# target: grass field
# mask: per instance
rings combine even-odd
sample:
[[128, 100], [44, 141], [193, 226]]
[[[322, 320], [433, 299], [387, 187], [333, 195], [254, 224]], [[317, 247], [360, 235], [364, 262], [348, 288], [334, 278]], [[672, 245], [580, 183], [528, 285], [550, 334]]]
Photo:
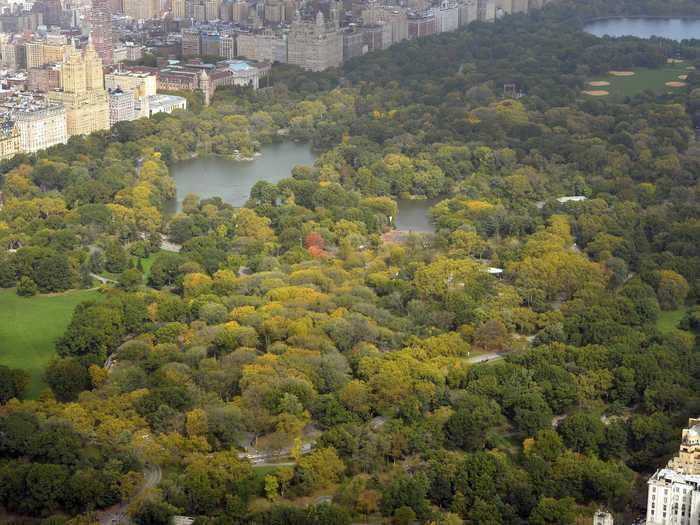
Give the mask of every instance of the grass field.
[[[142, 258], [141, 262], [143, 270], [144, 282], [145, 283], [150, 275], [150, 271], [156, 259], [159, 252], [151, 254], [148, 258]], [[112, 273], [107, 271], [102, 271], [99, 275], [108, 279], [115, 281], [119, 281], [120, 274], [116, 273]], [[133, 264], [136, 265], [139, 259], [135, 257], [131, 257]]]
[[683, 89], [685, 87], [675, 88], [666, 87], [665, 83], [671, 81], [678, 81], [683, 82], [677, 77], [691, 73], [686, 69], [687, 63], [681, 63], [677, 64], [668, 64], [662, 68], [656, 69], [640, 68], [634, 69], [635, 75], [627, 77], [619, 77], [606, 74], [595, 77], [589, 79], [589, 81], [602, 81], [609, 82], [610, 86], [598, 87], [594, 87], [586, 86], [586, 89], [601, 90], [605, 90], [609, 92], [611, 97], [620, 98], [628, 96], [633, 96], [646, 90], [650, 90], [660, 93]]
[[669, 311], [662, 311], [657, 321], [657, 329], [664, 334], [670, 333], [679, 328], [678, 325], [685, 315], [687, 310], [684, 308], [681, 309]]
[[27, 298], [17, 296], [14, 289], [0, 290], [0, 364], [28, 371], [31, 375], [31, 382], [27, 393], [28, 397], [35, 398], [45, 386], [42, 377], [45, 366], [54, 355], [54, 341], [61, 336], [70, 320], [74, 308], [81, 302], [99, 297], [97, 291], [75, 291], [53, 295], [43, 295]]

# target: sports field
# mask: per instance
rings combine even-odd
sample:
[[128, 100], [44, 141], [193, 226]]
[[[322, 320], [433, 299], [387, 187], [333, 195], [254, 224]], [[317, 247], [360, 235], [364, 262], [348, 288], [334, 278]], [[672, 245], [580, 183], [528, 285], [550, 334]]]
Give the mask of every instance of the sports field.
[[73, 310], [81, 302], [99, 297], [98, 291], [73, 291], [61, 294], [43, 295], [27, 298], [17, 296], [14, 289], [0, 290], [0, 364], [28, 371], [32, 376], [26, 396], [35, 398], [46, 385], [42, 379], [44, 368], [54, 355], [54, 341], [62, 335], [71, 318]]
[[[614, 71], [588, 79], [584, 93], [587, 96], [603, 97], [607, 96], [617, 98], [636, 95], [646, 90], [651, 90], [657, 93], [670, 92], [681, 89], [685, 89], [684, 77], [692, 72], [687, 69], [688, 65], [684, 63], [672, 63], [658, 69], [638, 68], [627, 71]], [[607, 95], [602, 93], [607, 91]]]

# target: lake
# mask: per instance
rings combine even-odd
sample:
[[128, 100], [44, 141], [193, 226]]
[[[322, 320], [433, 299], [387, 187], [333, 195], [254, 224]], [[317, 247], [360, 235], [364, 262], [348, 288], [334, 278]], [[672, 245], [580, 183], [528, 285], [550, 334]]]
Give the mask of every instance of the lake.
[[608, 36], [616, 37], [631, 36], [642, 38], [650, 38], [654, 36], [680, 41], [686, 39], [700, 39], [700, 19], [668, 18], [643, 18], [632, 17], [628, 18], [613, 18], [598, 20], [583, 27], [585, 31], [599, 37]]
[[177, 211], [181, 208], [182, 201], [187, 194], [194, 193], [203, 199], [217, 196], [222, 198], [225, 202], [237, 207], [243, 206], [249, 197], [251, 188], [260, 180], [276, 183], [291, 176], [291, 170], [297, 165], [312, 165], [317, 158], [312, 152], [309, 145], [290, 142], [266, 145], [261, 148], [261, 155], [250, 161], [238, 161], [226, 158], [216, 157], [200, 158], [179, 162], [170, 170], [177, 187]]
[[[196, 194], [202, 199], [219, 196], [227, 203], [237, 207], [243, 206], [248, 199], [252, 188], [256, 182], [263, 180], [274, 183], [291, 176], [291, 170], [297, 165], [313, 165], [316, 157], [308, 145], [290, 142], [266, 145], [261, 148], [261, 154], [252, 161], [237, 161], [229, 158], [211, 157], [192, 159], [176, 163], [170, 171], [177, 188], [176, 199], [169, 211], [173, 213], [180, 210], [184, 197], [190, 193]], [[440, 199], [424, 199], [420, 200], [398, 199], [399, 212], [396, 222], [397, 229], [419, 233], [433, 233], [434, 229], [429, 217], [429, 211]]]

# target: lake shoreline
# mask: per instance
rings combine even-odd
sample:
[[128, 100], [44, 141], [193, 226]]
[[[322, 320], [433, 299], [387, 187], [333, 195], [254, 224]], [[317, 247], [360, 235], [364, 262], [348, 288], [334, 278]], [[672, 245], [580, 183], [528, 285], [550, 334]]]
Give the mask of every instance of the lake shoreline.
[[584, 26], [594, 23], [617, 20], [669, 20], [692, 21], [700, 21], [700, 15], [681, 15], [677, 16], [669, 15], [617, 15], [613, 16], [607, 16], [588, 19], [583, 22]]
[[673, 16], [639, 15], [637, 16], [610, 16], [591, 19], [584, 23], [581, 29], [586, 33], [599, 38], [623, 38], [628, 37], [646, 40], [657, 39], [667, 40], [678, 43], [683, 41], [700, 40], [700, 16], [691, 15], [687, 16]]

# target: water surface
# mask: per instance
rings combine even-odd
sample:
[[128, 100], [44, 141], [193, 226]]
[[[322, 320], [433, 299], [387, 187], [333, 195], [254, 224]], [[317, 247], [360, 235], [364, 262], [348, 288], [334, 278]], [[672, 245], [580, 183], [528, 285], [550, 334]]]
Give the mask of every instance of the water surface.
[[397, 199], [399, 211], [395, 221], [397, 230], [410, 231], [420, 233], [433, 233], [435, 229], [430, 217], [430, 209], [442, 199], [437, 198], [433, 199]]
[[182, 201], [187, 194], [195, 193], [202, 199], [218, 196], [225, 202], [237, 207], [243, 206], [249, 197], [251, 189], [255, 183], [262, 180], [274, 183], [291, 176], [291, 170], [297, 165], [313, 165], [316, 158], [308, 145], [285, 141], [285, 143], [266, 145], [261, 148], [261, 155], [250, 161], [240, 161], [216, 157], [200, 158], [179, 162], [172, 167], [171, 174], [177, 186], [176, 202], [178, 211], [181, 207]]
[[585, 26], [584, 30], [598, 37], [609, 36], [615, 37], [630, 36], [642, 38], [660, 37], [678, 41], [689, 39], [700, 39], [700, 19], [672, 18], [631, 18], [612, 18], [595, 21]]

